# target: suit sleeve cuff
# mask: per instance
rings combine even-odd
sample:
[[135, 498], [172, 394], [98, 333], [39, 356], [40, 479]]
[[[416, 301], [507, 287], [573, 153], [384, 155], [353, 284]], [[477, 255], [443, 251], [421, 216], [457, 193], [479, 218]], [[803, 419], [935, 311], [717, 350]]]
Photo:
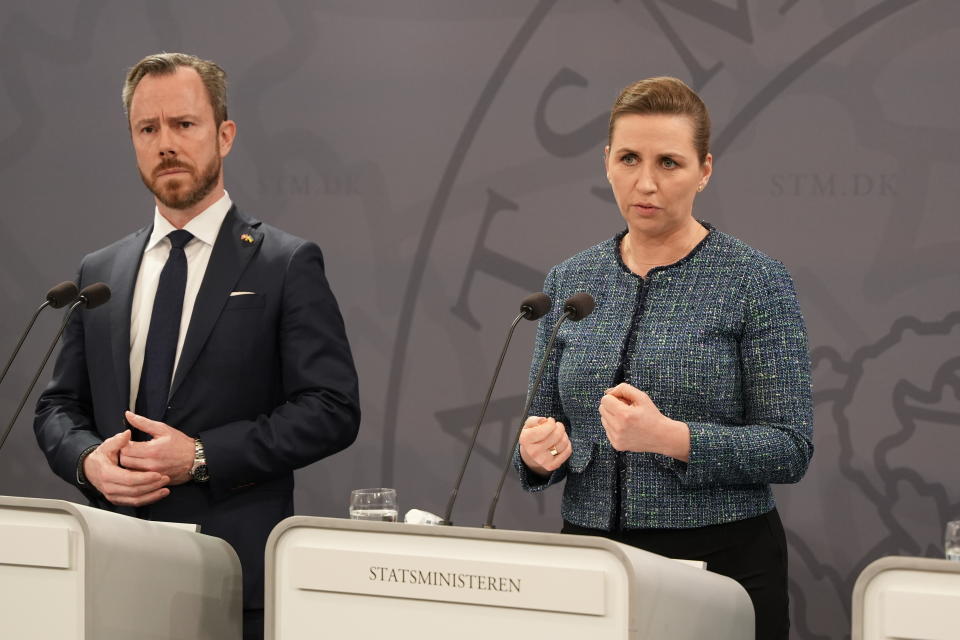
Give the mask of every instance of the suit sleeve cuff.
[[522, 489], [528, 492], [537, 492], [542, 491], [548, 487], [564, 479], [566, 475], [567, 467], [566, 462], [548, 476], [542, 476], [532, 471], [523, 461], [519, 453], [519, 447], [515, 450], [514, 457], [514, 468], [518, 472]]

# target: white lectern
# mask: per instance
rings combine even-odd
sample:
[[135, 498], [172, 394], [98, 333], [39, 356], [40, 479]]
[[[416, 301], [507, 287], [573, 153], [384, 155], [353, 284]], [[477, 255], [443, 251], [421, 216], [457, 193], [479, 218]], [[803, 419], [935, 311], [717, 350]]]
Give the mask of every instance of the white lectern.
[[236, 640], [242, 636], [242, 590], [240, 561], [226, 541], [194, 532], [185, 526], [145, 521], [60, 500], [0, 497], [0, 638], [29, 638], [33, 640], [148, 640]]
[[273, 530], [266, 549], [266, 636], [267, 640], [407, 638], [456, 638], [460, 640], [499, 638], [602, 639], [668, 639], [753, 640], [754, 612], [745, 590], [735, 581], [679, 562], [596, 537], [349, 520], [300, 516], [286, 519]]
[[863, 570], [857, 580], [853, 591], [852, 640], [955, 640], [960, 637], [960, 623], [956, 614], [960, 608], [960, 563], [941, 559], [893, 556], [874, 561]]

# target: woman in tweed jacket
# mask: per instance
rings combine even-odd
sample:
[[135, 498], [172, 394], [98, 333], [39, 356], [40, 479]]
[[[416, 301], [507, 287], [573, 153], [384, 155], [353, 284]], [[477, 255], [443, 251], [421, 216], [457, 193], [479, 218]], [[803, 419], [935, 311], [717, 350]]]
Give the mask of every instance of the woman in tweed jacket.
[[[752, 598], [757, 618], [757, 638], [787, 638], [789, 628], [785, 537], [769, 484], [798, 482], [812, 455], [812, 403], [806, 332], [790, 276], [782, 264], [692, 216], [694, 200], [711, 179], [710, 122], [706, 108], [695, 93], [675, 78], [651, 78], [627, 87], [613, 106], [604, 163], [615, 198], [627, 230], [551, 269], [543, 290], [556, 301], [585, 290], [597, 300], [594, 312], [583, 321], [563, 324], [521, 436], [517, 463], [524, 488], [534, 492], [565, 480], [562, 508], [563, 532], [605, 536], [670, 557], [705, 560], [709, 569], [741, 581]], [[558, 310], [541, 320], [534, 354], [532, 378], [557, 315]]]

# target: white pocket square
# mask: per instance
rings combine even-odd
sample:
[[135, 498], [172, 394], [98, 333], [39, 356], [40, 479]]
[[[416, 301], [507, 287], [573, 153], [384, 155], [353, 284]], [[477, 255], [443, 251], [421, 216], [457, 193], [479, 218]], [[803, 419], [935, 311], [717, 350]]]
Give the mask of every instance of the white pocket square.
[[236, 296], [249, 295], [254, 295], [255, 293], [256, 292], [248, 291], [234, 291], [230, 293], [230, 297]]

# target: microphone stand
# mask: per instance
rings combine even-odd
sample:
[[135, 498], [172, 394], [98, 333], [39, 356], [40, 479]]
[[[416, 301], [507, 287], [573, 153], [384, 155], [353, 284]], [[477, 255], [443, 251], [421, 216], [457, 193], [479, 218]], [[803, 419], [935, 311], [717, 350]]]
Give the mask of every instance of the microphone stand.
[[526, 401], [522, 414], [520, 427], [517, 431], [512, 445], [508, 451], [508, 455], [500, 477], [495, 495], [490, 505], [486, 521], [482, 527], [490, 529], [495, 528], [493, 524], [494, 515], [506, 476], [512, 463], [514, 454], [520, 438], [526, 418], [532, 402], [539, 388], [547, 361], [552, 352], [555, 339], [562, 323], [578, 313], [574, 310], [568, 308], [555, 325], [550, 335], [532, 387]]
[[48, 306], [51, 304], [49, 300], [47, 300], [37, 308], [24, 331], [20, 337], [2, 372], [0, 375], [0, 384], [5, 377], [28, 334], [32, 328], [41, 312]]
[[51, 343], [41, 363], [20, 402], [14, 414], [2, 435], [0, 438], [0, 448], [1, 450], [20, 413], [44, 368], [51, 354], [63, 333], [74, 311], [77, 307], [86, 305], [88, 302], [85, 297], [82, 297], [73, 303], [67, 313], [61, 326], [54, 339]]
[[78, 292], [76, 284], [71, 281], [65, 281], [53, 287], [47, 292], [45, 302], [39, 306], [33, 315], [19, 339], [0, 376], [0, 383], [2, 383], [21, 347], [26, 337], [32, 329], [40, 313], [48, 306], [58, 309], [75, 301], [78, 296]]
[[473, 431], [472, 438], [465, 457], [461, 466], [457, 480], [448, 501], [441, 524], [452, 525], [451, 516], [455, 501], [470, 457], [475, 446], [479, 431], [504, 359], [515, 329], [519, 322], [528, 315], [529, 310], [522, 310], [512, 323], [498, 360], [495, 370], [485, 397], [483, 401], [480, 413]]

